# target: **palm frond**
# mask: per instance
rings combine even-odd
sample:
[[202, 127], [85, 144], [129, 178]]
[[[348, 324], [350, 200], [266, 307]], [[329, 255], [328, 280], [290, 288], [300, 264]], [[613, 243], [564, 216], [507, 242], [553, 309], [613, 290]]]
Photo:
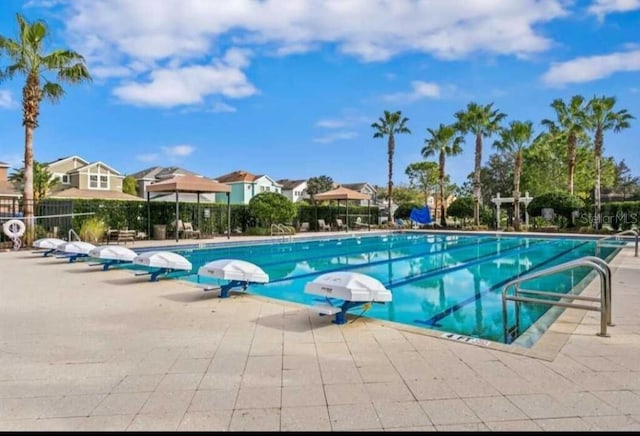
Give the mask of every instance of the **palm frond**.
[[63, 88], [60, 84], [53, 82], [46, 82], [42, 88], [42, 97], [54, 103], [59, 101], [63, 97], [65, 92]]

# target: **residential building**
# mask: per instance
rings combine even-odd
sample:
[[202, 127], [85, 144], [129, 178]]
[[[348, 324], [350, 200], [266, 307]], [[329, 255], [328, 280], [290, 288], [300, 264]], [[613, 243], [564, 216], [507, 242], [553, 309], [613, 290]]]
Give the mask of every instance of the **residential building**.
[[125, 177], [118, 171], [101, 161], [90, 162], [78, 156], [69, 156], [44, 164], [55, 179], [60, 181], [48, 198], [124, 199], [130, 200], [138, 198], [122, 193], [122, 181]]
[[[216, 178], [217, 181], [231, 186], [230, 200], [231, 204], [248, 204], [251, 199], [256, 195], [263, 192], [274, 192], [282, 194], [282, 185], [267, 175], [255, 175], [243, 170], [238, 170], [233, 172], [226, 174]], [[226, 194], [216, 194], [216, 202], [226, 202]]]
[[282, 186], [281, 193], [295, 203], [299, 202], [302, 200], [310, 198], [306, 191], [307, 187], [307, 180], [299, 180], [281, 179], [276, 182]]
[[[339, 186], [359, 192], [370, 195], [371, 196], [370, 203], [372, 205], [377, 204], [377, 195], [376, 190], [374, 186], [366, 182], [362, 182], [358, 183], [344, 183], [339, 185]], [[367, 200], [360, 200], [359, 205], [363, 206], [367, 206], [370, 202]]]
[[13, 215], [18, 211], [18, 200], [22, 195], [8, 179], [8, 174], [9, 164], [0, 161], [0, 215], [10, 214]]

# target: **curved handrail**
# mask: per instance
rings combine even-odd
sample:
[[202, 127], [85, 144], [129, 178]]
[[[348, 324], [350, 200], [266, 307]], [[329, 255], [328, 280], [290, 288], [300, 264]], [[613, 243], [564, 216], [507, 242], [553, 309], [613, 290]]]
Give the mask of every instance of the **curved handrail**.
[[[505, 344], [508, 340], [507, 315], [507, 300], [520, 301], [526, 301], [570, 307], [586, 308], [587, 307], [573, 305], [570, 303], [559, 303], [548, 300], [536, 299], [526, 299], [517, 295], [520, 283], [537, 278], [583, 266], [588, 266], [597, 271], [601, 279], [601, 298], [595, 300], [591, 297], [586, 297], [569, 294], [559, 294], [547, 292], [539, 292], [540, 294], [544, 294], [561, 298], [569, 298], [593, 301], [600, 301], [601, 322], [599, 335], [603, 336], [607, 336], [606, 330], [607, 325], [611, 325], [611, 270], [607, 263], [603, 260], [594, 256], [587, 256], [574, 260], [539, 271], [527, 274], [507, 282], [502, 289], [503, 328]], [[510, 287], [515, 287], [516, 293], [514, 296], [508, 296], [507, 293]], [[526, 291], [529, 293], [538, 293], [538, 292]]]
[[619, 240], [619, 237], [624, 235], [627, 234], [631, 234], [635, 236], [635, 257], [638, 257], [639, 238], [639, 234], [636, 230], [632, 229], [628, 229], [630, 230], [625, 230], [612, 235], [608, 235], [601, 238], [597, 240], [596, 245], [597, 248], [600, 244], [600, 243], [612, 238], [616, 238], [616, 240]]

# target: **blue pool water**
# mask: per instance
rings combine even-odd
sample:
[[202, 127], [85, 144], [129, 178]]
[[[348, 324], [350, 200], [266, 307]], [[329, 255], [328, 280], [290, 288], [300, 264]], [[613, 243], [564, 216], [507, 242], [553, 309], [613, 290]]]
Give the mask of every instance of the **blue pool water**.
[[[332, 239], [298, 241], [289, 243], [263, 243], [254, 245], [224, 246], [173, 250], [189, 259], [193, 265], [193, 272], [208, 261], [232, 258], [245, 260], [260, 266], [270, 277], [269, 284], [249, 286], [248, 292], [276, 299], [310, 305], [319, 297], [303, 293], [305, 284], [327, 271], [349, 270], [372, 276], [383, 283], [392, 292], [393, 302], [384, 304], [373, 304], [362, 316], [504, 343], [501, 291], [505, 283], [527, 272], [539, 270], [585, 256], [596, 256], [595, 240], [483, 235], [416, 233], [337, 237]], [[580, 268], [527, 282], [526, 288], [564, 293], [574, 291], [591, 279], [590, 268]], [[524, 332], [548, 311], [551, 306], [538, 304], [522, 304], [519, 331]], [[600, 249], [599, 257], [608, 260], [618, 251], [614, 246]], [[360, 316], [363, 308], [354, 308], [348, 313]], [[509, 303], [509, 319], [513, 320], [513, 303]], [[197, 276], [191, 275], [186, 280], [197, 281]], [[214, 279], [207, 282], [214, 284], [224, 283]]]

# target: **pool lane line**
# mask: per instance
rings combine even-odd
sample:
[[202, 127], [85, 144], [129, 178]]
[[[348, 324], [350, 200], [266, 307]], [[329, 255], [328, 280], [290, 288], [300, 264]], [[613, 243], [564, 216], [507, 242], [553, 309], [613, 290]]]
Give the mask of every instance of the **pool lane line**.
[[[267, 286], [270, 284], [293, 280], [301, 278], [316, 276], [327, 273], [349, 270], [385, 264], [387, 263], [401, 261], [419, 257], [425, 257], [434, 254], [446, 253], [460, 249], [469, 248], [475, 244], [466, 244], [463, 246], [457, 246], [431, 253], [421, 253], [398, 257], [393, 259], [386, 259], [351, 265], [343, 265], [337, 268], [332, 268], [325, 270], [301, 274], [294, 276], [271, 280], [264, 285]], [[500, 254], [508, 253], [523, 247], [520, 245], [505, 250]], [[430, 270], [424, 274], [437, 273], [442, 271], [442, 269]], [[492, 241], [489, 240], [479, 242], [475, 245], [485, 244]], [[422, 278], [423, 274], [418, 274], [421, 276], [415, 279]], [[541, 244], [543, 242], [537, 242], [535, 245]]]
[[514, 275], [493, 285], [486, 290], [476, 293], [472, 296], [456, 304], [433, 316], [429, 319], [425, 321], [419, 320], [414, 320], [416, 323], [439, 327], [438, 321], [450, 315], [459, 310], [465, 305], [473, 303], [483, 295], [491, 292], [503, 286], [510, 281], [517, 278], [522, 274], [528, 274], [558, 259], [576, 249], [577, 249], [593, 241], [586, 241], [561, 252], [525, 271]]

